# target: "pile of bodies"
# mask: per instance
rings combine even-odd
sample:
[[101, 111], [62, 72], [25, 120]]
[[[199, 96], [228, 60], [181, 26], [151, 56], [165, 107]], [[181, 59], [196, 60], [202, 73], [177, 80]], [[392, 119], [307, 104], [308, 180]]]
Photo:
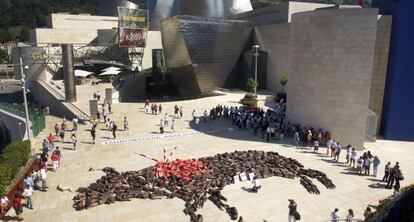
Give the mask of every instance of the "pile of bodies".
[[90, 185], [86, 188], [80, 188], [77, 190], [78, 194], [73, 198], [74, 202], [73, 207], [77, 210], [87, 209], [102, 204], [110, 204], [116, 201], [127, 201], [132, 198], [150, 199], [171, 198], [179, 198], [185, 201], [185, 206], [184, 213], [190, 216], [191, 221], [198, 222], [203, 221], [202, 215], [197, 214], [197, 210], [203, 207], [204, 203], [208, 200], [212, 201], [220, 210], [225, 210], [232, 220], [241, 219], [236, 208], [230, 206], [226, 203], [227, 199], [220, 193], [226, 185], [233, 183], [233, 176], [237, 175], [242, 172], [253, 173], [259, 178], [266, 178], [276, 176], [292, 179], [299, 177], [302, 184], [308, 192], [318, 194], [319, 190], [316, 186], [309, 178], [314, 178], [330, 189], [336, 188], [331, 180], [323, 173], [317, 170], [305, 169], [304, 166], [294, 159], [284, 157], [275, 152], [253, 151], [236, 151], [231, 153], [218, 154], [210, 157], [204, 157], [199, 159], [208, 170], [203, 173], [196, 173], [188, 175], [192, 180], [186, 181], [174, 176], [170, 176], [167, 181], [156, 175], [155, 166], [150, 167], [137, 171], [132, 171], [121, 173], [112, 168], [103, 168], [106, 175]]

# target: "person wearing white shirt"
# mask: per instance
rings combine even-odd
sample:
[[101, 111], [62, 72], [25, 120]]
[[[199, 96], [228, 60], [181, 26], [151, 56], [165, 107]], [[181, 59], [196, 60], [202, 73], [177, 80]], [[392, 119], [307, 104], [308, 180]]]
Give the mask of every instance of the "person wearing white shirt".
[[24, 196], [27, 204], [27, 206], [28, 208], [33, 209], [33, 201], [32, 203], [33, 190], [30, 186], [26, 186], [23, 192], [23, 198]]
[[257, 193], [258, 191], [261, 187], [260, 181], [257, 179], [257, 176], [254, 176], [253, 181], [252, 180], [253, 185], [252, 192], [253, 192]]
[[9, 200], [7, 196], [3, 194], [1, 197], [0, 204], [0, 214], [3, 214], [7, 209], [9, 205]]
[[349, 166], [353, 165], [352, 166], [354, 169], [355, 167], [355, 162], [357, 154], [356, 150], [354, 149], [356, 148], [351, 147], [350, 157], [350, 161]]
[[331, 213], [331, 222], [339, 222], [339, 217], [340, 219], [338, 212], [339, 211], [338, 208], [334, 208], [336, 209]]
[[42, 191], [45, 192], [46, 190], [46, 182], [47, 176], [46, 169], [42, 168], [40, 171], [40, 175], [42, 182]]

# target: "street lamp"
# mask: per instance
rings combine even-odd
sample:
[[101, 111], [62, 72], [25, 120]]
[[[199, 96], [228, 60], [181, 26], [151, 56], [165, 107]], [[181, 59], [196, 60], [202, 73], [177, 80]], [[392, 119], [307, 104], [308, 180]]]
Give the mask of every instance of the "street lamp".
[[[25, 113], [27, 137], [30, 145], [32, 155], [36, 154], [35, 153], [34, 149], [32, 148], [30, 130], [30, 124], [28, 106], [26, 93], [27, 93], [25, 82], [26, 84], [25, 77], [23, 66], [23, 62], [21, 56], [20, 58], [20, 68], [21, 74], [22, 80], [21, 78], [24, 103]], [[26, 65], [25, 68], [28, 68]]]
[[260, 46], [259, 45], [255, 45], [254, 44], [253, 49], [254, 54], [253, 54], [255, 57], [255, 83], [254, 94], [257, 95], [257, 78], [258, 62], [259, 50]]

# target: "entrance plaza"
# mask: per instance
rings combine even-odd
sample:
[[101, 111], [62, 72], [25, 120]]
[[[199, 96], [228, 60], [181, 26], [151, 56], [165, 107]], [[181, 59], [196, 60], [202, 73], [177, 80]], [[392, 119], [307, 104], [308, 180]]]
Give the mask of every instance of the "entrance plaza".
[[[321, 192], [320, 195], [308, 193], [300, 183], [298, 178], [292, 179], [273, 177], [261, 180], [262, 189], [257, 193], [249, 193], [244, 189], [253, 187], [251, 182], [243, 182], [226, 186], [222, 193], [228, 200], [228, 204], [237, 208], [244, 221], [288, 221], [288, 199], [294, 199], [298, 205], [298, 210], [302, 216], [302, 222], [329, 221], [329, 216], [334, 208], [338, 208], [341, 219], [345, 219], [348, 209], [353, 209], [357, 219], [363, 219], [364, 209], [369, 205], [376, 205], [379, 200], [392, 194], [393, 190], [385, 189], [385, 184], [378, 181], [382, 178], [385, 164], [389, 161], [394, 165], [399, 160], [405, 180], [401, 181], [401, 186], [405, 186], [414, 182], [414, 152], [414, 143], [378, 140], [373, 143], [366, 143], [364, 151], [369, 150], [381, 160], [378, 177], [355, 175], [345, 164], [345, 150], [341, 155], [339, 163], [331, 162], [331, 157], [325, 156], [326, 148], [321, 148], [319, 154], [313, 154], [310, 148], [293, 148], [287, 140], [285, 144], [273, 140], [267, 142], [258, 136], [254, 136], [252, 131], [242, 130], [232, 126], [231, 120], [221, 119], [205, 123], [201, 121], [197, 129], [190, 127], [193, 109], [198, 116], [219, 104], [229, 106], [241, 106], [238, 102], [245, 94], [241, 91], [229, 91], [220, 96], [173, 102], [162, 102], [162, 115], [145, 114], [144, 103], [113, 103], [110, 117], [118, 126], [117, 139], [128, 139], [159, 135], [159, 123], [166, 113], [172, 116], [176, 104], [183, 109], [183, 118], [176, 120], [176, 133], [188, 133], [187, 135], [165, 138], [158, 138], [135, 142], [107, 145], [102, 144], [112, 140], [112, 133], [106, 130], [102, 121], [97, 128], [97, 138], [95, 146], [91, 144], [90, 124], [80, 125], [77, 134], [78, 140], [77, 151], [73, 150], [68, 137], [65, 143], [58, 142], [54, 144], [62, 148], [61, 166], [56, 172], [48, 171], [48, 192], [34, 191], [34, 210], [25, 208], [22, 215], [24, 221], [37, 222], [66, 221], [70, 222], [123, 221], [162, 222], [191, 221], [183, 212], [185, 202], [179, 198], [154, 200], [146, 199], [134, 199], [130, 201], [98, 206], [82, 211], [76, 211], [72, 206], [76, 192], [61, 192], [55, 188], [59, 185], [69, 187], [75, 190], [81, 187], [87, 187], [105, 174], [101, 171], [89, 169], [101, 169], [105, 167], [113, 167], [119, 172], [140, 170], [155, 163], [134, 153], [137, 152], [161, 160], [164, 148], [171, 149], [179, 147], [172, 158], [188, 159], [214, 155], [219, 153], [250, 150], [274, 151], [284, 156], [294, 158], [308, 168], [319, 170], [325, 173], [336, 184], [336, 189], [326, 189], [319, 181], [313, 180]], [[207, 201], [202, 209], [196, 212], [203, 215], [204, 221], [230, 221], [229, 217], [224, 211], [220, 211], [211, 201]], [[35, 147], [41, 153], [41, 142], [52, 130], [56, 123], [61, 123], [62, 119], [48, 116], [46, 129], [36, 140]], [[78, 96], [82, 102], [92, 97], [93, 88], [81, 86], [78, 90]], [[273, 105], [271, 96], [261, 91], [259, 106], [267, 108]], [[123, 116], [128, 117], [130, 131], [122, 132]], [[88, 103], [78, 102], [81, 108], [88, 111]], [[165, 135], [172, 134], [168, 125]], [[15, 216], [12, 209], [7, 215]], [[358, 156], [362, 155], [362, 151], [358, 151]], [[198, 130], [206, 133], [195, 133]], [[69, 128], [73, 125], [68, 121]], [[347, 144], [346, 140], [340, 143]]]

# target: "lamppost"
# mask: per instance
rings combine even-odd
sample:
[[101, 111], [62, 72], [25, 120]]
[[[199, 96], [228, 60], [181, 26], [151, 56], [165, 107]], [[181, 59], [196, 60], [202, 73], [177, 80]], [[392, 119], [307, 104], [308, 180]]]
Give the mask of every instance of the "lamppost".
[[254, 44], [253, 49], [254, 54], [253, 54], [255, 58], [255, 83], [254, 94], [257, 95], [257, 79], [258, 63], [259, 50], [260, 46], [259, 45], [255, 45]]
[[29, 142], [32, 155], [36, 154], [35, 153], [34, 149], [32, 148], [30, 130], [30, 124], [28, 106], [26, 93], [27, 93], [25, 82], [26, 84], [25, 77], [23, 66], [23, 62], [21, 56], [20, 58], [20, 66], [22, 87], [24, 103], [25, 112], [26, 126], [26, 131], [27, 137]]
[[24, 139], [23, 138], [21, 130], [21, 126], [24, 124], [21, 122], [18, 123], [19, 134], [20, 138]]

